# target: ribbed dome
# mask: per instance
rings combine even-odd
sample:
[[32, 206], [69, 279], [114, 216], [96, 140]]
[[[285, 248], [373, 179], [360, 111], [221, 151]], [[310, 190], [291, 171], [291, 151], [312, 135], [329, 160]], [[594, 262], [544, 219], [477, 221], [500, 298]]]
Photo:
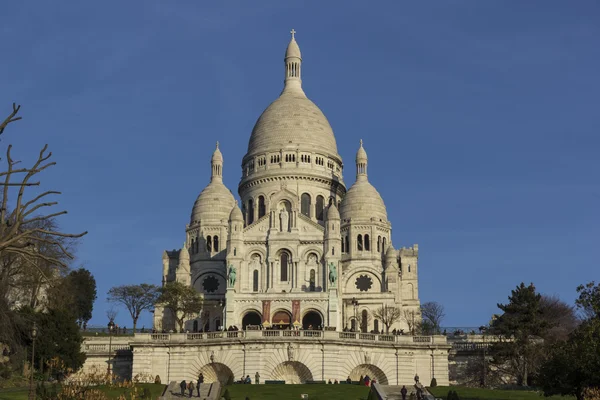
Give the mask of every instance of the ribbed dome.
[[388, 248], [385, 254], [387, 258], [393, 259], [396, 255], [396, 252], [391, 243], [388, 246]]
[[369, 220], [373, 217], [387, 223], [387, 214], [385, 205], [381, 196], [375, 188], [364, 176], [355, 182], [346, 194], [341, 203], [340, 212], [342, 219], [351, 219]]
[[296, 149], [298, 145], [303, 149], [312, 149], [319, 150], [332, 155], [338, 157], [336, 141], [330, 124], [319, 108], [300, 91], [284, 90], [280, 97], [268, 106], [256, 122], [249, 141], [247, 156], [272, 150], [277, 150], [288, 147]]
[[204, 188], [196, 200], [193, 207], [191, 218], [191, 222], [207, 219], [216, 220], [223, 220], [227, 221], [233, 206], [235, 205], [235, 201], [233, 195], [225, 186], [222, 182], [215, 180]]

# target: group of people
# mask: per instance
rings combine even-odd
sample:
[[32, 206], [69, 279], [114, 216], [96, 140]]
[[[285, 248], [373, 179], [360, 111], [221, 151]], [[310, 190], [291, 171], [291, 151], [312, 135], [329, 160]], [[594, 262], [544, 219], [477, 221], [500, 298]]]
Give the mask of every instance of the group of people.
[[194, 390], [197, 390], [197, 397], [200, 397], [201, 384], [204, 383], [204, 377], [202, 373], [200, 373], [198, 377], [197, 384], [196, 383], [195, 385], [193, 380], [188, 381], [187, 383], [184, 379], [180, 384], [181, 396], [184, 397], [187, 389], [190, 399], [193, 396]]

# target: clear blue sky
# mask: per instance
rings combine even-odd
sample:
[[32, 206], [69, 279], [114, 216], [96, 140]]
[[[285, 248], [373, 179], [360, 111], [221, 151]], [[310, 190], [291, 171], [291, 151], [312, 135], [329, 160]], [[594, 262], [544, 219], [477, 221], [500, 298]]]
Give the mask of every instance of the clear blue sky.
[[[70, 213], [60, 221], [66, 232], [90, 231], [79, 248], [77, 262], [94, 272], [99, 288], [92, 324], [106, 324], [106, 291], [114, 285], [161, 281], [161, 251], [181, 247], [194, 198], [210, 180], [210, 157], [217, 139], [223, 144], [225, 184], [237, 195], [242, 160], [252, 127], [261, 112], [281, 92], [283, 77], [283, 55], [293, 27], [303, 54], [303, 82], [306, 93], [324, 111], [334, 129], [348, 184], [354, 181], [354, 155], [361, 137], [370, 158], [369, 176], [386, 201], [396, 247], [420, 244], [420, 300], [437, 301], [446, 306], [446, 326], [471, 326], [485, 323], [520, 281], [534, 282], [540, 291], [573, 301], [577, 284], [600, 278], [600, 160], [600, 4], [596, 1], [446, 1], [442, 2], [278, 1], [180, 1], [12, 2], [3, 5], [0, 29], [0, 86], [2, 115], [9, 112], [12, 101], [22, 104], [22, 120], [5, 131], [0, 147], [13, 143], [15, 159], [30, 160], [44, 143], [49, 144], [59, 165], [43, 176], [43, 187], [62, 191], [61, 204]], [[131, 326], [126, 310], [121, 310], [117, 323]], [[140, 323], [151, 326], [150, 313]]]

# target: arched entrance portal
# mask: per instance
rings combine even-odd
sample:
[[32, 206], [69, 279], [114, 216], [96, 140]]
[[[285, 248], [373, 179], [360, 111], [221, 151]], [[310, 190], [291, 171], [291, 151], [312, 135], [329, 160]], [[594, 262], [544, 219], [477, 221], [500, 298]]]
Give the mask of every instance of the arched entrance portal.
[[256, 326], [260, 325], [262, 320], [260, 315], [258, 312], [254, 311], [250, 311], [245, 314], [242, 320], [242, 329], [245, 330], [248, 325]]
[[290, 313], [284, 310], [280, 310], [276, 312], [275, 313], [271, 321], [272, 325], [277, 328], [280, 329], [284, 329], [288, 328], [291, 322], [291, 317]]
[[353, 381], [357, 381], [361, 378], [359, 377], [368, 375], [372, 379], [376, 379], [379, 384], [388, 385], [388, 380], [385, 374], [381, 369], [374, 365], [370, 364], [361, 364], [356, 367], [351, 371], [350, 376]]
[[220, 382], [222, 386], [233, 383], [233, 373], [229, 367], [224, 364], [215, 362], [215, 363], [206, 364], [201, 368], [195, 376], [197, 376], [201, 373], [203, 374], [205, 383], [210, 383], [218, 381]]
[[303, 329], [308, 330], [316, 330], [323, 326], [323, 321], [321, 316], [319, 312], [313, 311], [308, 311], [302, 319], [302, 323]]
[[313, 380], [313, 376], [307, 366], [299, 362], [295, 361], [288, 361], [282, 363], [275, 367], [271, 375], [271, 379], [276, 380], [284, 380], [286, 384], [301, 384], [307, 381]]

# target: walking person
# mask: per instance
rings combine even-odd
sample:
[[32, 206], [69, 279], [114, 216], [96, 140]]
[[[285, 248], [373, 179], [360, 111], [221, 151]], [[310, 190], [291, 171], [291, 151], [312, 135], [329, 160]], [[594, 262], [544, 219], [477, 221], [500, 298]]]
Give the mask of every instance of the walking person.
[[188, 387], [189, 397], [191, 398], [193, 396], [193, 392], [195, 388], [195, 386], [193, 380], [190, 380], [189, 384], [188, 382]]
[[257, 372], [256, 371], [255, 378], [255, 384], [260, 384], [260, 374]]
[[400, 392], [401, 392], [402, 398], [402, 400], [406, 400], [407, 392], [408, 392], [406, 387], [404, 384], [403, 386]]
[[187, 386], [187, 384], [185, 380], [183, 380], [180, 384], [181, 394], [182, 398], [185, 394], [185, 390]]

